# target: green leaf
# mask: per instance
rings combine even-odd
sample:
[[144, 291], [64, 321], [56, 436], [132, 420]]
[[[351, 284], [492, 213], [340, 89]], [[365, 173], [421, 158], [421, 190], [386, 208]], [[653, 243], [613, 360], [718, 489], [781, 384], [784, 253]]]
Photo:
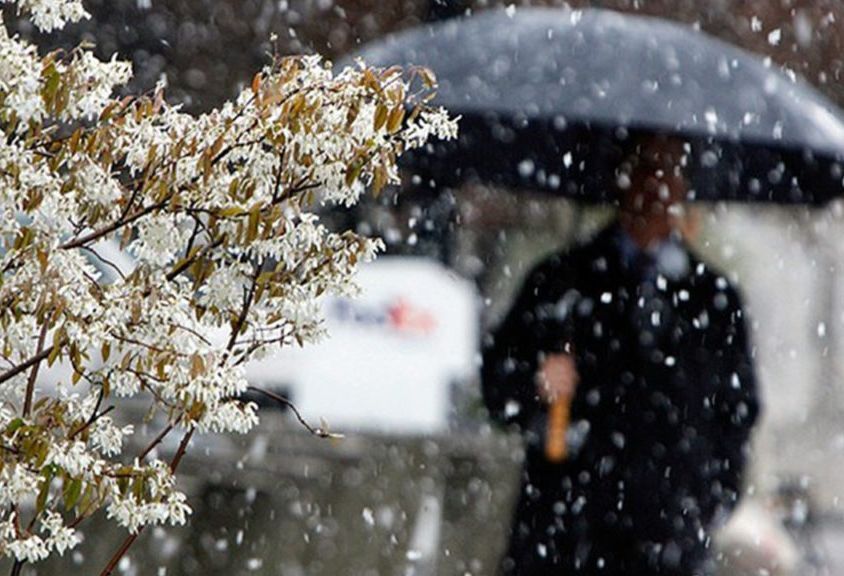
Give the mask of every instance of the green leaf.
[[345, 178], [345, 182], [346, 186], [351, 186], [357, 179], [362, 171], [363, 165], [359, 163], [354, 164], [356, 165], [347, 166]]
[[249, 213], [247, 229], [247, 242], [252, 243], [257, 237], [261, 213], [260, 206], [256, 206]]
[[42, 98], [49, 107], [55, 99], [59, 87], [60, 79], [60, 75], [55, 66], [51, 63], [44, 72], [46, 79], [42, 91]]
[[16, 418], [7, 425], [5, 433], [8, 437], [12, 435], [20, 428], [24, 425], [24, 420], [21, 418]]
[[434, 73], [430, 68], [420, 67], [416, 70], [427, 88], [432, 89], [437, 86], [437, 79]]
[[36, 510], [39, 515], [45, 508], [47, 499], [49, 495], [50, 479], [47, 479], [42, 482], [36, 502]]
[[132, 493], [138, 503], [143, 502], [144, 490], [144, 476], [137, 476], [132, 484]]
[[247, 211], [239, 207], [229, 207], [217, 211], [217, 215], [221, 217], [226, 218], [240, 216], [246, 213]]
[[39, 493], [36, 501], [37, 511], [39, 514], [44, 510], [49, 493], [49, 489], [54, 475], [54, 468], [49, 466], [43, 469], [43, 478]]
[[48, 366], [52, 366], [61, 353], [61, 347], [54, 344], [48, 358]]
[[78, 501], [82, 491], [82, 479], [81, 477], [71, 480], [69, 484], [66, 478], [63, 490], [63, 497], [65, 505], [65, 509], [69, 511], [73, 509]]
[[37, 466], [41, 466], [46, 460], [49, 453], [49, 446], [47, 442], [38, 442], [35, 454], [35, 462]]
[[92, 500], [96, 497], [96, 492], [95, 487], [92, 483], [86, 486], [86, 487], [80, 500], [78, 504], [77, 511], [77, 516], [84, 515], [91, 508], [91, 504]]

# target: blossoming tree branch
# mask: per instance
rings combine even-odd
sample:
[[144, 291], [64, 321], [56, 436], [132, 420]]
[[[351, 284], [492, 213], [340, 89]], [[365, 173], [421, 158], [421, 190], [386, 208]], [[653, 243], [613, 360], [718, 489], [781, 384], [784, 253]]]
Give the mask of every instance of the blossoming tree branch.
[[[33, 44], [9, 34], [4, 24], [0, 33], [0, 237], [0, 553], [15, 560], [13, 571], [78, 544], [77, 525], [101, 509], [127, 531], [126, 539], [102, 573], [109, 574], [142, 529], [149, 524], [184, 523], [190, 509], [173, 476], [194, 433], [245, 433], [257, 424], [256, 406], [240, 399], [248, 386], [243, 369], [247, 362], [280, 347], [307, 344], [322, 335], [319, 301], [324, 294], [353, 294], [355, 268], [379, 251], [379, 240], [323, 228], [313, 210], [323, 204], [353, 205], [366, 190], [398, 182], [397, 156], [433, 137], [454, 138], [457, 124], [445, 112], [428, 106], [434, 81], [427, 71], [371, 70], [362, 64], [334, 75], [327, 63], [313, 56], [278, 59], [233, 101], [196, 118], [165, 102], [162, 85], [146, 96], [114, 98], [114, 89], [130, 80], [131, 66], [115, 59], [100, 62], [87, 48], [41, 55]], [[167, 420], [148, 447], [133, 454], [123, 447], [134, 426], [117, 424], [121, 397], [144, 398]], [[79, 0], [5, 0], [44, 32], [87, 17]], [[178, 449], [169, 461], [156, 459], [156, 446], [169, 434], [179, 439]], [[104, 247], [118, 245], [132, 255], [132, 267], [108, 259]], [[67, 380], [44, 386], [46, 367], [66, 365]]]

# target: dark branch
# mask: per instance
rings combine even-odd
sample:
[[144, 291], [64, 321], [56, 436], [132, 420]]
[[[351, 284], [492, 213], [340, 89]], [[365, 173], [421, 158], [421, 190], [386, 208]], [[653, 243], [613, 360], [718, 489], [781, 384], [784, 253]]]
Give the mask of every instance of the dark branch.
[[170, 199], [169, 195], [163, 201], [138, 210], [129, 216], [120, 219], [109, 225], [105, 226], [77, 239], [69, 241], [58, 247], [65, 250], [81, 247], [113, 232], [139, 219], [148, 214], [165, 206]]
[[125, 281], [126, 278], [124, 274], [117, 265], [102, 256], [97, 252], [93, 249], [88, 246], [82, 246], [82, 250], [83, 249], [89, 252], [95, 256], [99, 260], [116, 271], [119, 276]]
[[[28, 417], [31, 411], [34, 392], [34, 388], [39, 368], [46, 356], [33, 364], [27, 384], [26, 390], [25, 401], [23, 409], [23, 417]], [[44, 344], [49, 327], [48, 318], [44, 317], [37, 346], [37, 356], [43, 352]]]
[[110, 406], [101, 412], [98, 412], [104, 398], [104, 387], [100, 387], [100, 389], [97, 401], [89, 419], [73, 432], [69, 437], [70, 441], [89, 427], [101, 418], [110, 412], [116, 407]]
[[54, 346], [51, 347], [44, 350], [29, 359], [0, 375], [0, 385], [49, 357], [53, 350]]
[[303, 418], [294, 404], [288, 399], [284, 397], [267, 390], [253, 386], [248, 386], [248, 390], [261, 394], [281, 404], [286, 407], [290, 408], [295, 415], [300, 424], [308, 430], [312, 434], [322, 438], [342, 438], [343, 435], [330, 432], [321, 428], [314, 428]]
[[168, 424], [144, 450], [139, 457], [139, 461], [143, 461], [152, 451], [158, 444], [160, 444], [173, 428], [173, 424]]

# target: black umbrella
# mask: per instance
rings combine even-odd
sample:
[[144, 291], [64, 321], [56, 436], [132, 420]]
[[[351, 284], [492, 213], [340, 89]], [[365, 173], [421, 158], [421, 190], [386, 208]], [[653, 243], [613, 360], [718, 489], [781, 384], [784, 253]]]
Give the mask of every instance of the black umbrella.
[[443, 186], [453, 186], [469, 178], [540, 189], [588, 201], [604, 201], [625, 143], [638, 132], [659, 132], [680, 135], [691, 143], [693, 195], [700, 200], [726, 199], [819, 204], [844, 192], [841, 163], [844, 156], [844, 118], [834, 105], [802, 80], [749, 53], [693, 29], [659, 19], [627, 15], [600, 9], [577, 10], [521, 8], [495, 11], [415, 28], [367, 46], [354, 55], [373, 65], [423, 65], [434, 71], [440, 84], [436, 102], [462, 116], [460, 141], [435, 145], [411, 158], [415, 171]]

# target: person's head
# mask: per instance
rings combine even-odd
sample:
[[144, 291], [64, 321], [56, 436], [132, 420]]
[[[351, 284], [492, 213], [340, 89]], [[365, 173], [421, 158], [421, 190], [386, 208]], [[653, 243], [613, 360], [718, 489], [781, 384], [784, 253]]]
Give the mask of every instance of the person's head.
[[682, 233], [687, 223], [683, 206], [688, 190], [684, 172], [688, 153], [687, 146], [681, 139], [663, 135], [650, 135], [637, 138], [619, 169], [618, 184], [620, 199], [620, 218], [622, 226], [644, 247], [667, 238], [673, 233]]

